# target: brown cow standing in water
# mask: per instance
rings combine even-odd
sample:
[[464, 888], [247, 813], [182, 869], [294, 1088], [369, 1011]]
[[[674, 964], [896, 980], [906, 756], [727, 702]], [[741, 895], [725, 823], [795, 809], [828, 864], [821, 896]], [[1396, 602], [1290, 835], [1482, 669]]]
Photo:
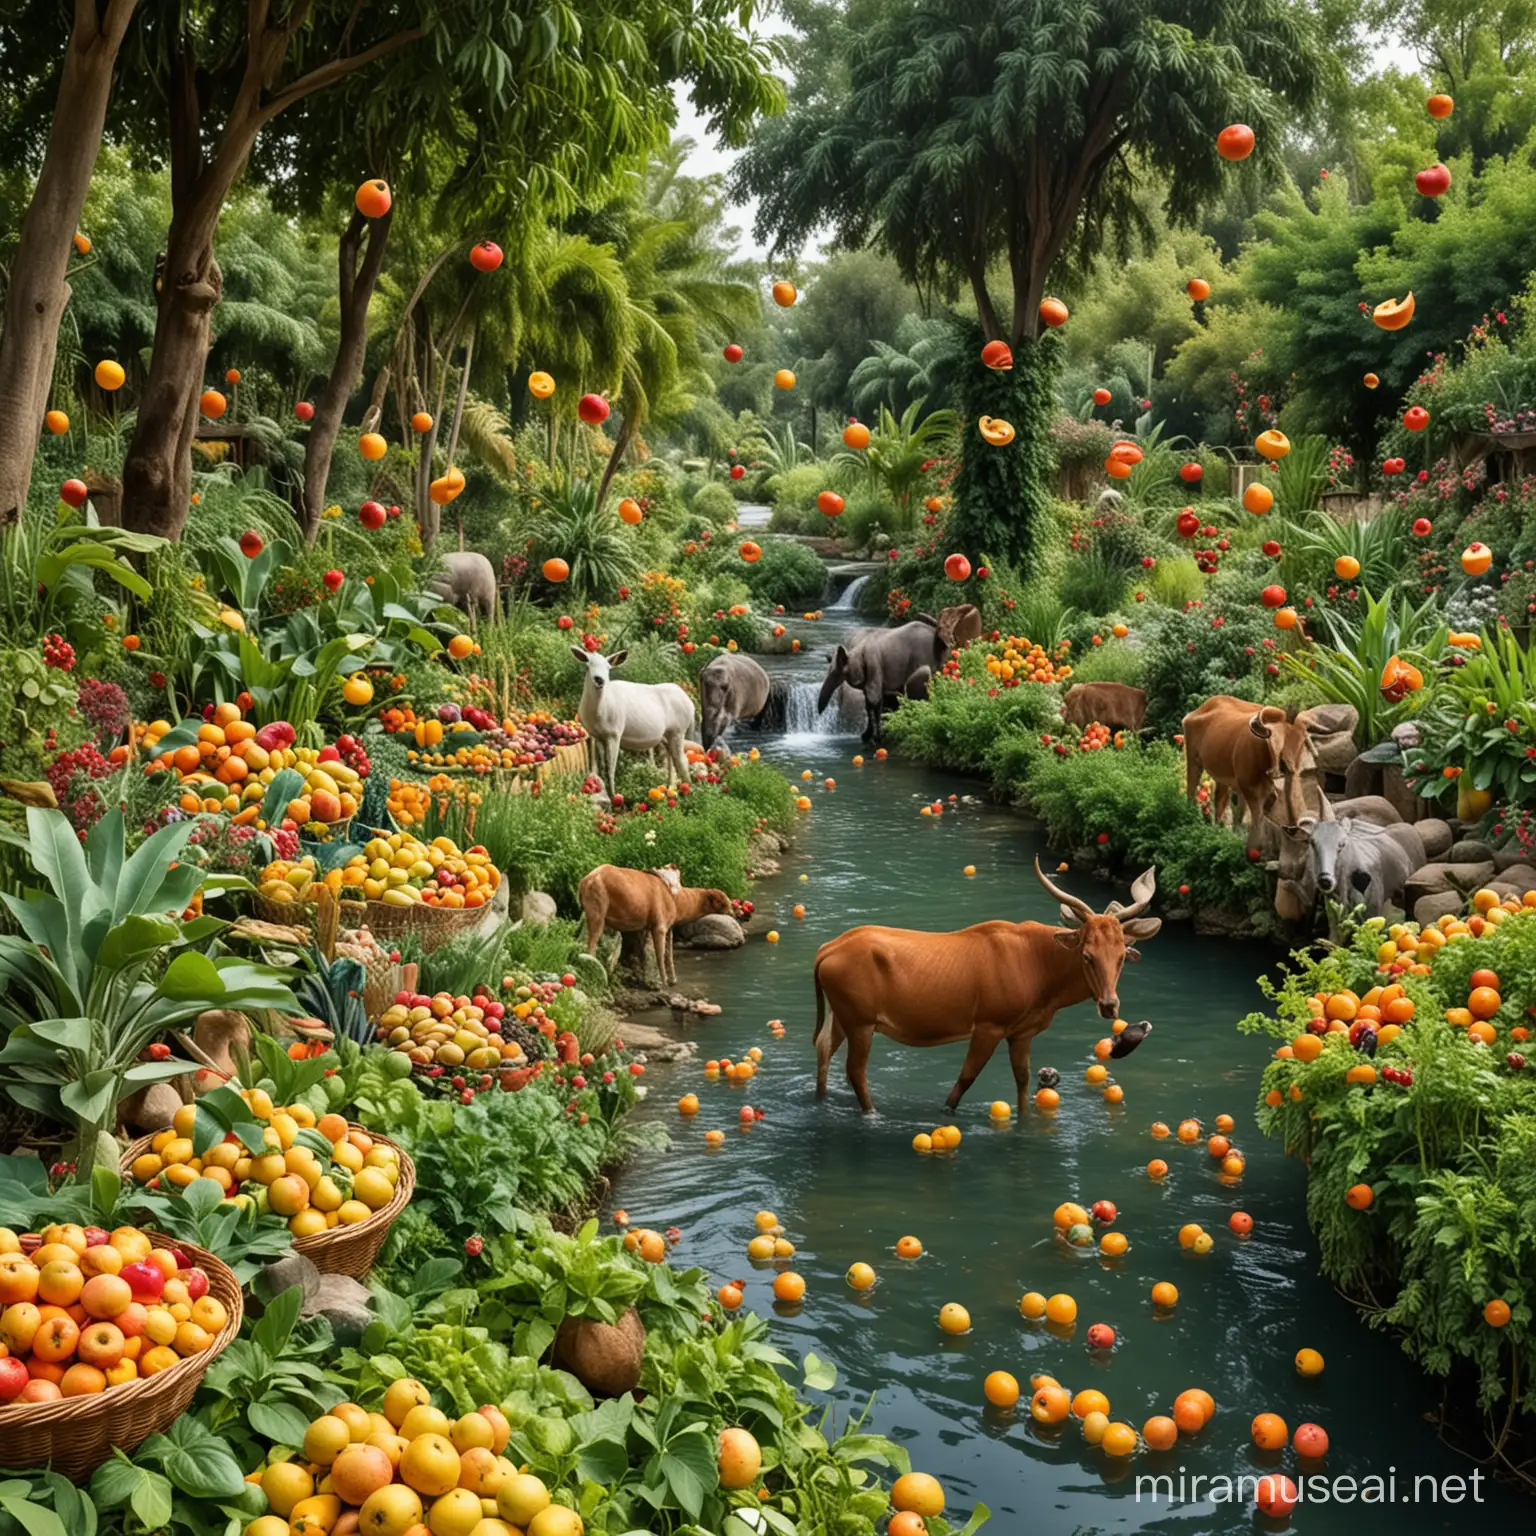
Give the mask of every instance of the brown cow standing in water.
[[731, 900], [721, 889], [682, 887], [672, 866], [663, 871], [643, 871], [603, 864], [590, 871], [578, 884], [578, 896], [585, 914], [588, 933], [587, 954], [595, 955], [603, 932], [649, 933], [663, 985], [676, 982], [672, 932], [675, 925], [691, 922], [707, 914], [730, 914]]
[[1155, 872], [1149, 869], [1133, 883], [1131, 905], [1112, 902], [1102, 915], [1053, 884], [1035, 860], [1035, 872], [1042, 885], [1060, 904], [1065, 928], [1034, 922], [991, 921], [947, 934], [873, 926], [857, 926], [821, 947], [815, 962], [817, 1093], [824, 1097], [831, 1058], [843, 1040], [848, 1041], [847, 1076], [865, 1113], [873, 1110], [866, 1069], [873, 1037], [878, 1032], [906, 1045], [935, 1046], [968, 1039], [971, 1045], [946, 1105], [953, 1110], [1001, 1043], [1007, 1040], [1021, 1115], [1028, 1106], [1031, 1040], [1050, 1025], [1058, 1009], [1091, 999], [1105, 1020], [1119, 1014], [1118, 983], [1124, 962], [1141, 958], [1132, 943], [1158, 933], [1161, 919], [1143, 916], [1155, 890]]

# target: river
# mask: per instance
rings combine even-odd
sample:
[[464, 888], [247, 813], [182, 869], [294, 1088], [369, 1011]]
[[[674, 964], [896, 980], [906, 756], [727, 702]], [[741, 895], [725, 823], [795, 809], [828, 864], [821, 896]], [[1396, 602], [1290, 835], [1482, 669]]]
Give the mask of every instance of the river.
[[[1396, 1476], [1395, 1505], [1304, 1501], [1288, 1524], [1304, 1533], [1460, 1531], [1472, 1519], [1530, 1519], [1530, 1503], [1483, 1481], [1475, 1504], [1471, 1463], [1446, 1449], [1429, 1421], [1440, 1393], [1387, 1335], [1369, 1329], [1322, 1277], [1304, 1215], [1305, 1171], [1254, 1129], [1254, 1107], [1267, 1044], [1235, 1032], [1234, 1021], [1263, 1003], [1253, 978], [1277, 957], [1264, 947], [1194, 937], [1180, 924], [1164, 928], [1120, 981], [1123, 1015], [1155, 1025], [1144, 1046], [1112, 1067], [1125, 1101], [1113, 1107], [1083, 1077], [1104, 1027], [1087, 1005], [1065, 1012], [1034, 1046], [1033, 1065], [1060, 1069], [1061, 1109], [994, 1126], [988, 1103], [1016, 1097], [1006, 1052], [1000, 1050], [953, 1117], [943, 1107], [964, 1047], [916, 1051], [876, 1037], [869, 1074], [877, 1115], [861, 1115], [836, 1058], [827, 1100], [815, 1100], [811, 964], [818, 945], [860, 922], [946, 930], [989, 918], [1055, 920], [1030, 866], [1044, 839], [1018, 813], [983, 802], [976, 782], [872, 753], [851, 736], [801, 733], [774, 739], [740, 734], [798, 781], [813, 800], [781, 873], [758, 882], [748, 946], [728, 953], [678, 952], [681, 985], [721, 1004], [721, 1016], [689, 1023], [700, 1057], [650, 1073], [644, 1114], [672, 1132], [671, 1150], [641, 1155], [619, 1178], [607, 1209], [626, 1208], [634, 1222], [683, 1230], [674, 1260], [746, 1282], [746, 1305], [768, 1316], [785, 1354], [815, 1352], [839, 1368], [833, 1398], [840, 1421], [875, 1399], [866, 1425], [907, 1445], [915, 1466], [941, 1478], [953, 1516], [985, 1501], [997, 1536], [1134, 1531], [1204, 1533], [1286, 1528], [1252, 1513], [1251, 1484], [1243, 1503], [1152, 1497], [1137, 1474], [1193, 1479], [1298, 1471], [1295, 1458], [1253, 1451], [1248, 1426], [1260, 1411], [1323, 1425], [1332, 1441], [1322, 1470], [1332, 1479]], [[1138, 1428], [1189, 1386], [1207, 1389], [1218, 1403], [1214, 1420], [1170, 1451], [1114, 1461], [1085, 1444], [1076, 1423], [1043, 1430], [1029, 1419], [1027, 1378], [1038, 1370], [1109, 1396], [1112, 1416]], [[1063, 1201], [1114, 1201], [1130, 1251], [1114, 1262], [1055, 1239], [1052, 1210]], [[1226, 1113], [1248, 1166], [1238, 1187], [1224, 1187], [1204, 1145], [1151, 1139], [1150, 1124], [1198, 1117], [1208, 1131]], [[778, 663], [793, 681], [819, 678], [827, 649], [852, 616], [829, 606], [821, 623], [793, 622], [803, 653]], [[755, 1265], [745, 1254], [756, 1211], [773, 1210], [798, 1251], [786, 1265]], [[1072, 1294], [1079, 1312], [1070, 1335], [1019, 1316], [1023, 1291]], [[765, 1053], [757, 1076], [741, 1089], [704, 1075], [706, 1057], [742, 1058], [755, 1045]], [[1018, 1376], [1026, 1396], [1012, 1412], [987, 1407], [982, 1379], [997, 1368]], [[957, 1152], [927, 1157], [912, 1150], [912, 1136], [952, 1120], [965, 1134]], [[804, 1305], [788, 1312], [772, 1299], [774, 1271], [788, 1266], [808, 1281]], [[1433, 1505], [1414, 1475], [1467, 1479], [1460, 1504]], [[959, 1338], [940, 1332], [938, 1309], [951, 1300], [968, 1308], [973, 1329]], [[1179, 1227], [1200, 1222], [1216, 1241], [1203, 1257], [1179, 1246]], [[1155, 1317], [1149, 1288], [1162, 1279], [1178, 1286], [1177, 1308]], [[1084, 1335], [1095, 1321], [1117, 1330], [1113, 1352], [1089, 1351]], [[1325, 1356], [1323, 1375], [1303, 1380], [1292, 1363], [1304, 1346]], [[875, 1267], [877, 1286], [856, 1293], [843, 1277], [856, 1260]], [[893, 1245], [906, 1233], [923, 1241], [922, 1259], [898, 1260]], [[1239, 1241], [1227, 1220], [1239, 1208], [1254, 1217], [1253, 1236]], [[1063, 881], [1098, 906], [1106, 891], [1069, 874]], [[687, 1121], [674, 1108], [681, 1093], [698, 1093], [702, 1112]], [[766, 1111], [750, 1133], [737, 1125], [743, 1102]], [[1172, 1169], [1158, 1184], [1144, 1170], [1155, 1155]], [[703, 1142], [711, 1127], [727, 1132], [718, 1152]], [[919, 807], [940, 799], [944, 815], [923, 818]]]

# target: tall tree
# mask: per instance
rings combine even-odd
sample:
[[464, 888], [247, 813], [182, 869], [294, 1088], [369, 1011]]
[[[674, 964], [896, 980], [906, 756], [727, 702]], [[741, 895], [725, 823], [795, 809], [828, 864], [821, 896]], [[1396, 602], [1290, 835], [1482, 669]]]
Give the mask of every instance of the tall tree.
[[[74, 0], [72, 25], [52, 92], [53, 110], [36, 186], [9, 263], [4, 328], [0, 338], [0, 528], [14, 521], [25, 503], [36, 446], [53, 374], [58, 329], [70, 296], [67, 265], [100, 146], [118, 54], [140, 0]], [[24, 134], [31, 116], [25, 108], [27, 96], [40, 108], [54, 82], [34, 61], [53, 52], [59, 6], [30, 6], [0, 26], [0, 72], [22, 106], [9, 121]], [[25, 137], [7, 146], [11, 153], [26, 151]]]
[[[1163, 176], [1169, 220], [1189, 224], [1226, 179], [1216, 135], [1235, 120], [1255, 128], [1259, 163], [1277, 164], [1287, 109], [1305, 106], [1315, 93], [1317, 66], [1312, 14], [1285, 0], [889, 0], [855, 0], [842, 30], [847, 84], [810, 93], [758, 137], [736, 170], [736, 191], [760, 199], [757, 233], [779, 247], [795, 247], [827, 223], [844, 246], [871, 243], [891, 253], [906, 280], [945, 295], [967, 287], [980, 323], [973, 340], [1006, 339], [1013, 351], [1013, 370], [995, 375], [973, 358], [961, 379], [962, 454], [952, 535], [969, 553], [1023, 559], [1048, 495], [1048, 429], [1057, 347], [1041, 336], [1040, 303], [1057, 263], [1085, 264], [1109, 243], [1127, 249], [1146, 231], [1135, 196], [1138, 170]], [[1012, 421], [1018, 436], [1007, 449], [986, 448], [976, 439], [974, 421], [983, 412]], [[995, 260], [1005, 268], [1007, 292], [995, 294], [989, 278]]]

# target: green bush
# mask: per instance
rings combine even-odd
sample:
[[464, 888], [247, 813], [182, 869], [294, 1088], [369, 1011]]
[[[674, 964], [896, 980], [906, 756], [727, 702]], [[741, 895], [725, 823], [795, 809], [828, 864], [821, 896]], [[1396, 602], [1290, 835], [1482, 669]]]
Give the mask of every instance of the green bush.
[[1131, 577], [1127, 566], [1095, 547], [1084, 554], [1072, 554], [1063, 562], [1056, 585], [1060, 601], [1086, 615], [1101, 616], [1123, 606], [1128, 597]]
[[729, 490], [717, 482], [710, 481], [700, 486], [689, 504], [689, 511], [716, 526], [722, 526], [736, 517], [737, 504]]
[[971, 679], [958, 680], [940, 679], [933, 687], [929, 700], [905, 700], [886, 719], [886, 729], [892, 740], [921, 760], [977, 774], [989, 770], [989, 756], [999, 739], [1025, 733], [1033, 740], [1059, 722], [1060, 692], [1054, 687], [1033, 683], [999, 691], [994, 697]]
[[763, 602], [791, 606], [814, 605], [820, 601], [826, 586], [826, 567], [818, 557], [802, 545], [780, 538], [763, 541], [761, 559], [745, 568], [744, 579], [753, 596]]
[[1071, 683], [1115, 682], [1137, 687], [1141, 685], [1145, 665], [1142, 653], [1122, 640], [1116, 640], [1106, 636], [1102, 645], [1098, 647], [1091, 646], [1080, 654], [1074, 654]]
[[1160, 558], [1145, 578], [1145, 585], [1159, 604], [1172, 609], [1183, 609], [1187, 604], [1204, 597], [1205, 581], [1192, 555], [1174, 555]]
[[1265, 698], [1275, 650], [1273, 625], [1265, 609], [1253, 607], [1226, 607], [1215, 611], [1210, 604], [1186, 610], [1155, 609], [1148, 627], [1142, 688], [1148, 693], [1147, 723], [1160, 731], [1178, 732], [1185, 714], [1213, 695], [1226, 694], [1258, 700]]

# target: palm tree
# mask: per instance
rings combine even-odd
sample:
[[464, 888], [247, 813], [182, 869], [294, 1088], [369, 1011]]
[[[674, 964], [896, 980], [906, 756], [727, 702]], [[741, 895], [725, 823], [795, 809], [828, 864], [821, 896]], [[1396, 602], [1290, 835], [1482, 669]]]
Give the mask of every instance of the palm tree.
[[859, 453], [839, 454], [837, 462], [845, 472], [864, 476], [870, 484], [882, 490], [896, 508], [898, 527], [905, 529], [913, 525], [913, 497], [921, 483], [926, 464], [954, 450], [958, 420], [954, 412], [942, 409], [921, 417], [925, 400], [917, 399], [897, 419], [887, 406], [881, 405], [878, 426], [872, 430], [869, 445]]
[[882, 403], [901, 410], [917, 398], [932, 398], [940, 394], [938, 376], [944, 371], [951, 349], [948, 345], [949, 327], [943, 319], [914, 315], [900, 321], [893, 343], [873, 340], [874, 352], [856, 366], [848, 379], [856, 411], [872, 414]]

